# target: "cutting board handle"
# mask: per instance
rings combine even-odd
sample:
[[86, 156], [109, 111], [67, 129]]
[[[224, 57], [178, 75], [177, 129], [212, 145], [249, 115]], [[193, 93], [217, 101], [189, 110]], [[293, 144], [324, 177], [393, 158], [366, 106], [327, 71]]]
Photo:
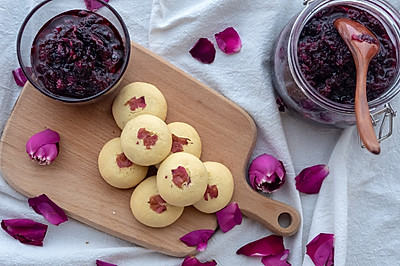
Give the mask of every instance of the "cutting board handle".
[[[242, 213], [244, 215], [253, 220], [258, 222], [275, 234], [282, 236], [290, 236], [296, 233], [300, 227], [301, 221], [300, 215], [296, 209], [286, 204], [269, 198], [258, 193], [251, 188], [245, 180], [241, 185], [242, 189], [236, 189], [234, 195], [235, 195], [233, 200], [237, 202]], [[285, 227], [282, 226], [279, 221], [283, 221], [288, 217], [289, 219], [289, 225]]]

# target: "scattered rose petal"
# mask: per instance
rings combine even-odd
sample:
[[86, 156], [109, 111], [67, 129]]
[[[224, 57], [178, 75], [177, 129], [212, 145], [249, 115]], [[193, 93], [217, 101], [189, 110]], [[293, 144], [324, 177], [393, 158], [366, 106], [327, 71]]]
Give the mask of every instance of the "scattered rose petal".
[[123, 153], [116, 155], [116, 162], [118, 167], [121, 168], [129, 167], [133, 165], [133, 162], [132, 162], [128, 159], [124, 153]]
[[285, 112], [286, 108], [286, 106], [283, 101], [282, 98], [278, 97], [276, 100], [276, 103], [278, 107], [278, 110], [281, 112]]
[[7, 220], [2, 220], [1, 225], [2, 229], [6, 231], [10, 235], [14, 238], [25, 244], [39, 246], [43, 246], [43, 241], [47, 231], [48, 226], [44, 224], [39, 223], [29, 219], [11, 219]]
[[212, 230], [195, 230], [181, 237], [180, 240], [190, 247], [197, 246], [197, 251], [201, 252], [205, 250], [207, 246], [208, 241], [214, 233], [216, 231]]
[[215, 38], [219, 48], [224, 52], [228, 54], [236, 53], [240, 51], [242, 46], [242, 44], [241, 39], [236, 30], [232, 27], [228, 27], [223, 31], [216, 34], [215, 33]]
[[287, 261], [287, 259], [289, 255], [289, 249], [285, 249], [283, 253], [282, 254], [267, 256], [263, 257], [261, 261], [266, 266], [288, 266], [292, 265]]
[[303, 169], [297, 177], [295, 177], [296, 183], [296, 187], [298, 191], [309, 194], [315, 194], [319, 192], [323, 181], [325, 178], [329, 173], [329, 167], [326, 165], [317, 165]]
[[60, 138], [58, 133], [50, 129], [45, 130], [40, 132], [34, 135], [30, 138], [26, 144], [26, 151], [29, 155], [31, 159], [35, 161], [41, 165], [47, 165], [54, 161], [58, 154], [58, 145]]
[[96, 260], [96, 265], [99, 266], [118, 266], [115, 264], [113, 264], [99, 260]]
[[329, 266], [334, 265], [334, 234], [321, 233], [315, 237], [312, 241], [306, 245], [307, 250], [306, 253], [309, 256], [316, 266]]
[[[85, 4], [87, 9], [91, 11], [95, 11], [104, 6], [103, 5], [103, 4], [96, 0], [84, 0]], [[102, 0], [107, 3], [110, 1], [108, 0]]]
[[23, 87], [27, 81], [27, 79], [23, 72], [21, 68], [18, 68], [14, 70], [13, 69], [12, 73], [14, 77], [14, 79], [17, 85]]
[[271, 236], [265, 237], [247, 244], [239, 249], [236, 253], [248, 256], [255, 257], [260, 257], [283, 254], [282, 253], [284, 252], [283, 237], [281, 236], [273, 235], [269, 235]]
[[64, 222], [68, 221], [68, 219], [64, 211], [52, 201], [44, 194], [40, 195], [40, 196], [28, 199], [29, 206], [33, 208], [36, 213], [43, 215], [46, 220], [53, 224], [58, 226], [60, 224]]
[[209, 39], [205, 38], [200, 38], [190, 51], [189, 51], [192, 56], [203, 63], [209, 64], [213, 62], [214, 61], [216, 52], [215, 48], [213, 44]]
[[166, 202], [165, 201], [160, 195], [154, 195], [152, 196], [151, 196], [148, 202], [150, 204], [150, 208], [157, 213], [160, 214], [167, 210], [167, 208], [165, 205]]
[[203, 263], [198, 260], [197, 258], [192, 255], [190, 255], [186, 257], [181, 265], [184, 266], [213, 266], [217, 265], [216, 261], [215, 260], [209, 261]]
[[250, 184], [255, 190], [264, 192], [265, 193], [271, 193], [277, 190], [283, 186], [285, 182], [286, 175], [286, 171], [282, 162], [278, 160], [274, 157], [268, 154], [262, 154], [253, 160], [250, 166], [248, 171]]
[[217, 212], [216, 213], [217, 219], [219, 226], [224, 233], [230, 231], [234, 226], [239, 225], [242, 223], [242, 214], [237, 203], [236, 202], [232, 202], [224, 208]]

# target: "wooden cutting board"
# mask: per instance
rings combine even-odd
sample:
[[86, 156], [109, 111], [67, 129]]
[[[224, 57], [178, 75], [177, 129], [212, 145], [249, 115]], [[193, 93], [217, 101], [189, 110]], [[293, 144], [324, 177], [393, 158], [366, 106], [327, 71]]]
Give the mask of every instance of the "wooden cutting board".
[[[29, 197], [37, 196], [44, 193], [64, 210], [70, 217], [110, 234], [150, 249], [174, 256], [183, 256], [196, 252], [194, 247], [188, 247], [178, 239], [182, 236], [197, 229], [213, 229], [217, 227], [216, 216], [212, 214], [204, 214], [191, 207], [187, 207], [177, 222], [165, 228], [158, 229], [147, 227], [136, 221], [130, 211], [129, 204], [132, 189], [124, 190], [113, 188], [101, 179], [97, 166], [97, 157], [103, 145], [109, 140], [120, 135], [120, 130], [114, 122], [111, 112], [111, 107], [115, 94], [99, 102], [85, 105], [69, 105], [49, 99], [27, 84], [24, 88], [5, 127], [0, 144], [0, 160], [3, 177], [14, 189]], [[166, 122], [180, 121], [191, 124], [198, 132], [202, 140], [203, 148], [202, 161], [217, 161], [226, 165], [233, 173], [235, 185], [232, 201], [238, 202], [243, 214], [261, 223], [277, 235], [288, 236], [294, 234], [300, 226], [300, 216], [295, 209], [285, 204], [272, 200], [253, 191], [246, 181], [246, 168], [256, 140], [256, 125], [250, 116], [238, 106], [155, 54], [132, 42], [132, 52], [129, 66], [120, 87], [135, 81], [141, 81], [154, 84], [163, 92], [168, 104], [168, 114]], [[30, 136], [47, 128], [57, 131], [61, 138], [59, 156], [50, 166], [40, 166], [30, 160], [25, 151], [25, 144]], [[290, 225], [286, 228], [279, 226], [278, 217], [286, 213], [291, 219]]]

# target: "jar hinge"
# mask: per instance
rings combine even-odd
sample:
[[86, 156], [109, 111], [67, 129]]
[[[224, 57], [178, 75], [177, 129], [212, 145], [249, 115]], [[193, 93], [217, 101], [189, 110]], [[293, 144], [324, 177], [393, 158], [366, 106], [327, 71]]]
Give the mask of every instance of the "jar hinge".
[[[376, 113], [372, 114], [371, 115], [372, 122], [374, 127], [378, 128], [377, 136], [378, 142], [380, 142], [388, 138], [392, 135], [393, 131], [393, 121], [397, 111], [393, 109], [389, 102], [385, 104], [384, 108]], [[363, 145], [360, 138], [361, 146], [363, 148], [365, 148], [364, 143]], [[387, 127], [387, 132], [385, 131], [385, 127]]]

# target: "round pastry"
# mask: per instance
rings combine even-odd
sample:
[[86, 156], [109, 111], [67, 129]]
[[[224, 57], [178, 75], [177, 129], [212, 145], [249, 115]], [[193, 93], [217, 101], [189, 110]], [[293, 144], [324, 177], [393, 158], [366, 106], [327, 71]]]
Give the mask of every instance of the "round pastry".
[[112, 114], [118, 126], [119, 126], [122, 130], [128, 121], [139, 115], [146, 114], [154, 115], [165, 121], [167, 113], [167, 103], [163, 95], [158, 88], [151, 84], [142, 82], [135, 82], [130, 84], [121, 89], [121, 90], [115, 99], [112, 106]]
[[165, 159], [169, 155], [172, 143], [172, 139], [170, 131], [164, 121], [157, 117], [152, 115], [145, 115], [147, 114], [138, 116], [127, 122], [121, 134], [121, 147], [127, 158], [136, 164], [146, 166], [157, 164]]
[[122, 150], [120, 142], [120, 138], [114, 138], [106, 143], [101, 150], [98, 157], [98, 166], [100, 174], [105, 181], [112, 186], [119, 188], [125, 189], [130, 188], [135, 186], [144, 179], [146, 175], [148, 170], [148, 166], [143, 166], [137, 165], [131, 162], [125, 155]]
[[165, 201], [172, 205], [181, 207], [191, 205], [201, 199], [206, 191], [208, 178], [207, 171], [200, 159], [191, 154], [183, 152], [170, 154], [161, 164], [157, 173], [157, 186], [161, 196]]
[[179, 152], [185, 152], [190, 153], [194, 155], [198, 158], [200, 158], [202, 149], [202, 145], [201, 140], [196, 130], [190, 125], [186, 123], [180, 122], [175, 122], [168, 124], [168, 126], [171, 132], [173, 141], [171, 151], [172, 153]]
[[169, 225], [173, 223], [180, 217], [183, 212], [184, 208], [180, 207], [173, 206], [165, 202], [158, 192], [157, 187], [156, 176], [152, 176], [147, 178], [138, 185], [134, 190], [131, 197], [130, 202], [130, 206], [132, 213], [137, 220], [142, 223], [148, 226], [153, 227], [164, 227]]
[[233, 177], [229, 169], [224, 165], [220, 163], [216, 162], [205, 162], [203, 163], [207, 170], [208, 174], [208, 180], [207, 189], [202, 199], [192, 205], [200, 211], [206, 213], [213, 213], [218, 211], [226, 206], [230, 202], [233, 192], [234, 188], [234, 184]]

